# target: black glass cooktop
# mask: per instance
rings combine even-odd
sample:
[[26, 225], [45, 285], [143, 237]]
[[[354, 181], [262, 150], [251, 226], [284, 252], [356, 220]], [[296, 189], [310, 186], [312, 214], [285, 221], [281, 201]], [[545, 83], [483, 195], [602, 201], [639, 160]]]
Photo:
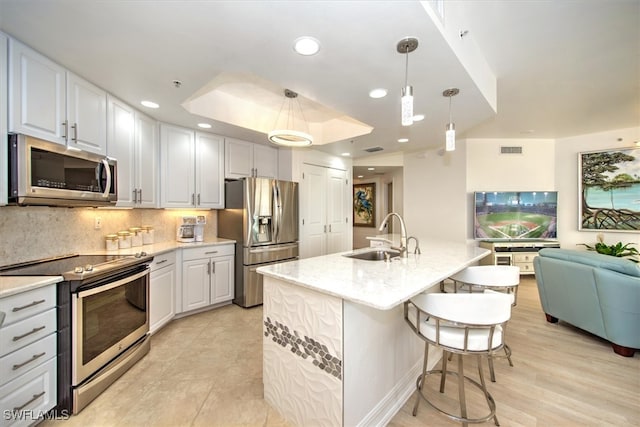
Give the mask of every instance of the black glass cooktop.
[[0, 276], [64, 276], [65, 278], [84, 273], [90, 273], [94, 271], [104, 271], [118, 268], [125, 264], [132, 264], [147, 260], [147, 255], [143, 253], [134, 255], [75, 255], [67, 257], [47, 260], [42, 260], [0, 268]]

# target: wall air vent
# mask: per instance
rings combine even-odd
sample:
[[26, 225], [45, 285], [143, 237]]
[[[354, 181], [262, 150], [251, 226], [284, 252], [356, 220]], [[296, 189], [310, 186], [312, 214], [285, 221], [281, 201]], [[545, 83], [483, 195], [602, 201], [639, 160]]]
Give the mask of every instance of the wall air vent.
[[365, 149], [363, 150], [370, 153], [381, 151], [383, 151], [383, 148], [378, 146], [377, 147], [373, 147]]
[[522, 154], [523, 152], [522, 146], [501, 146], [500, 149], [500, 154]]

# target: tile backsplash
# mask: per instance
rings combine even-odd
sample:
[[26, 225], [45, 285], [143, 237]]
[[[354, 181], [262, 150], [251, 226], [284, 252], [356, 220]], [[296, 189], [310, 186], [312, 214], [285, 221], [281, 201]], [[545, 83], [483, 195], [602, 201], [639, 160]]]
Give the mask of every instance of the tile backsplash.
[[[152, 209], [112, 209], [41, 207], [27, 207], [8, 206], [0, 208], [0, 266], [73, 253], [85, 253], [105, 249], [105, 235], [141, 225], [149, 225], [154, 226], [155, 242], [175, 241], [176, 225], [176, 217], [183, 215], [205, 215], [207, 219], [204, 235], [205, 240], [217, 236], [217, 211], [213, 210], [200, 211]], [[102, 225], [101, 229], [94, 229], [95, 219], [100, 216]]]

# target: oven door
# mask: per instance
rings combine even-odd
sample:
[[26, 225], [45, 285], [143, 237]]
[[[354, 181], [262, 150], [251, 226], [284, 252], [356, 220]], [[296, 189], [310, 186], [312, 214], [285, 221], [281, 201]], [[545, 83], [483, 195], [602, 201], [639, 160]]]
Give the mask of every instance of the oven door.
[[145, 270], [86, 290], [79, 289], [72, 297], [72, 385], [77, 386], [112, 360], [141, 338], [148, 334], [149, 328], [149, 268]]

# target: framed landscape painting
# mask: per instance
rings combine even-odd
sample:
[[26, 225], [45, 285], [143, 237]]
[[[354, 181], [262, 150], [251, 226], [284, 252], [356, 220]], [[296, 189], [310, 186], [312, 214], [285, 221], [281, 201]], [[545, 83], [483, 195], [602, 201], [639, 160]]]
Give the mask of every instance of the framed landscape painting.
[[371, 227], [375, 227], [375, 183], [368, 183], [364, 184], [353, 184], [353, 226]]
[[632, 232], [640, 231], [640, 147], [634, 147], [599, 151], [579, 153], [579, 230], [598, 230]]

